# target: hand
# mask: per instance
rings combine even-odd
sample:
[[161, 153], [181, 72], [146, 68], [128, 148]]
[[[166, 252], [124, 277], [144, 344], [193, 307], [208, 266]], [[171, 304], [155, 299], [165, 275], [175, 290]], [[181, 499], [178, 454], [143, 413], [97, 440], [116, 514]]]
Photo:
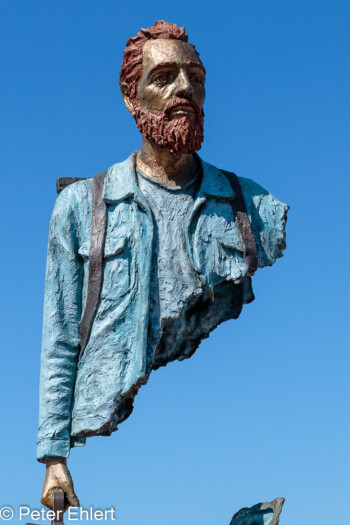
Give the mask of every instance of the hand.
[[65, 494], [65, 506], [64, 511], [66, 511], [69, 506], [78, 507], [81, 505], [74, 491], [74, 487], [72, 478], [66, 464], [66, 460], [62, 458], [54, 458], [47, 461], [46, 466], [46, 474], [41, 497], [41, 503], [53, 511], [53, 489], [61, 489]]

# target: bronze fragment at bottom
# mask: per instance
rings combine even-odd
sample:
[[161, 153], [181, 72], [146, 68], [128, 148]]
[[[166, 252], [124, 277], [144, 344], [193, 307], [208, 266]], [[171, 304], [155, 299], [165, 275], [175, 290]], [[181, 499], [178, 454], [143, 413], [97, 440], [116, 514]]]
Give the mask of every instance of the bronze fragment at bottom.
[[234, 515], [231, 521], [230, 525], [279, 525], [279, 519], [285, 500], [284, 498], [277, 498], [270, 502], [257, 504], [249, 508], [243, 508]]

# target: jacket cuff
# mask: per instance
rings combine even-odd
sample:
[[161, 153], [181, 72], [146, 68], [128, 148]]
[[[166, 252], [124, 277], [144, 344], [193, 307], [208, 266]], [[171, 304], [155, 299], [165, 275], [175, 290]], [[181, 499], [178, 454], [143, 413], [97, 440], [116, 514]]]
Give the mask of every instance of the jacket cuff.
[[46, 440], [38, 443], [37, 450], [37, 461], [44, 463], [47, 458], [58, 457], [68, 458], [70, 453], [70, 441], [62, 440]]

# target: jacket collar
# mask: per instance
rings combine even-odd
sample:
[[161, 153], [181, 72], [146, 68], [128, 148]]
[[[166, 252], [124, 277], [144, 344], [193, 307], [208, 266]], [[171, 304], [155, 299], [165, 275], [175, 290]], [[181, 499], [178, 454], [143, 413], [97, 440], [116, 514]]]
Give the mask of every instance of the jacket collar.
[[[115, 164], [108, 170], [104, 185], [103, 198], [107, 203], [114, 203], [132, 197], [141, 203], [144, 203], [143, 195], [138, 185], [135, 169], [136, 165], [136, 152], [123, 162]], [[234, 199], [235, 195], [234, 191], [224, 174], [217, 168], [210, 164], [204, 161], [197, 155], [201, 167], [202, 175], [202, 179], [198, 194], [198, 197], [216, 198], [220, 200], [230, 200]]]

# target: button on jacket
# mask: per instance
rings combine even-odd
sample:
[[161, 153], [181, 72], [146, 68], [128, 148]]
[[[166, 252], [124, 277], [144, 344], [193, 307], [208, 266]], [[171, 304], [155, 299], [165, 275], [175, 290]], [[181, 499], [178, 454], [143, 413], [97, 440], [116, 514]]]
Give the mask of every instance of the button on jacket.
[[[147, 359], [147, 340], [149, 316], [149, 296], [154, 230], [152, 213], [138, 185], [135, 170], [135, 153], [125, 161], [114, 165], [108, 170], [104, 185], [103, 198], [107, 204], [107, 220], [103, 269], [103, 283], [100, 302], [83, 356], [78, 364], [79, 344], [79, 330], [87, 292], [92, 206], [92, 178], [71, 185], [61, 192], [56, 202], [50, 224], [45, 291], [43, 336], [40, 389], [40, 407], [37, 456], [40, 461], [52, 456], [69, 457], [70, 446], [82, 446], [89, 435], [108, 435], [131, 414], [133, 399], [141, 385], [146, 383], [150, 371], [174, 359], [183, 359], [192, 355], [203, 336], [184, 342], [180, 352], [155, 360], [151, 368]], [[235, 195], [226, 177], [221, 171], [198, 157], [201, 167], [202, 179], [186, 229], [186, 241], [191, 263], [200, 280], [204, 296], [215, 300], [216, 292], [224, 298], [231, 294], [230, 301], [225, 303], [225, 311], [217, 320], [216, 325], [224, 320], [238, 317], [243, 304], [253, 300], [251, 282], [243, 255], [244, 248], [234, 220], [233, 204]], [[285, 247], [285, 224], [288, 207], [250, 179], [239, 178], [257, 244], [259, 267], [272, 265]]]

